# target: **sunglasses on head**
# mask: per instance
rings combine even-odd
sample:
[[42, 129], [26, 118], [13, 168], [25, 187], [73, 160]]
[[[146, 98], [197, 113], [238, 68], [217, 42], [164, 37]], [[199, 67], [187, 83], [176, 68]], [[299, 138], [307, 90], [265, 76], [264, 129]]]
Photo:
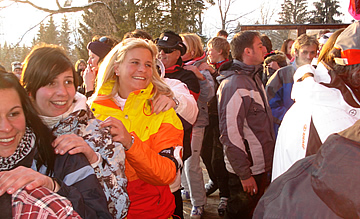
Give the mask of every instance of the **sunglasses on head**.
[[102, 37], [98, 39], [100, 40], [97, 41], [104, 43], [107, 43], [111, 40], [105, 36]]
[[168, 54], [173, 52], [178, 49], [171, 48], [159, 47], [159, 53], [161, 50], [165, 52], [164, 53]]
[[98, 39], [93, 39], [92, 42], [98, 41], [99, 42], [106, 44], [110, 46], [113, 46], [114, 42], [112, 39], [108, 38], [105, 36], [102, 37]]

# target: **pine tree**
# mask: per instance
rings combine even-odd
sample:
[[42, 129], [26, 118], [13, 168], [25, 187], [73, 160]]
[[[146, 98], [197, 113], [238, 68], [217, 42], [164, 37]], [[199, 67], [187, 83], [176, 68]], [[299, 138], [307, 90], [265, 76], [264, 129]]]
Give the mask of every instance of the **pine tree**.
[[309, 16], [307, 10], [307, 1], [305, 0], [284, 0], [284, 2], [281, 6], [282, 10], [279, 14], [280, 16], [279, 20], [277, 22], [280, 24], [301, 24], [308, 23], [309, 19]]
[[45, 34], [43, 43], [44, 42], [50, 44], [58, 44], [59, 42], [59, 41], [58, 37], [59, 33], [56, 28], [56, 26], [55, 24], [52, 16], [50, 16], [50, 20], [49, 18], [48, 22], [45, 27]]
[[70, 45], [71, 44], [70, 37], [70, 31], [69, 22], [65, 14], [63, 18], [62, 17], [62, 22], [61, 29], [59, 33], [59, 44], [67, 51], [69, 55], [71, 54], [71, 50]]
[[[279, 14], [280, 18], [276, 21], [280, 24], [301, 24], [308, 23], [309, 21], [309, 15], [307, 11], [307, 1], [305, 0], [284, 0], [284, 3], [280, 5], [282, 10]], [[287, 39], [290, 38], [290, 31], [288, 30], [277, 30], [279, 31], [275, 31], [279, 34], [277, 36], [278, 40], [282, 41]]]
[[[108, 12], [105, 8], [101, 7], [95, 7], [90, 10], [86, 10], [82, 16], [82, 21], [79, 25], [79, 28], [77, 29], [79, 36], [76, 40], [75, 48], [78, 58], [87, 59], [88, 56], [87, 45], [95, 35], [102, 36], [119, 36], [118, 29], [114, 29], [113, 25], [111, 25]], [[123, 1], [107, 0], [103, 0], [111, 9], [116, 19], [117, 26], [125, 26], [129, 24], [121, 15], [121, 13], [126, 13], [125, 2]], [[89, 0], [90, 3], [96, 0]]]
[[170, 18], [171, 23], [167, 23], [167, 28], [172, 29], [178, 33], [188, 32], [199, 33], [199, 23], [200, 19], [198, 17], [205, 8], [204, 4], [202, 0], [170, 0], [170, 12], [171, 20]]
[[339, 17], [344, 14], [342, 14], [339, 10], [340, 6], [338, 0], [320, 0], [319, 2], [315, 2], [313, 3], [316, 9], [310, 12], [312, 14], [312, 18], [310, 19], [310, 23], [319, 23], [323, 24], [328, 23], [339, 23], [343, 22], [340, 19], [338, 20], [333, 17]]
[[39, 30], [37, 34], [37, 36], [35, 40], [33, 45], [35, 45], [41, 42], [44, 42], [45, 40], [45, 27], [43, 23], [41, 22], [39, 26]]
[[170, 19], [169, 16], [165, 15], [164, 11], [166, 10], [165, 7], [161, 8], [160, 5], [165, 5], [165, 1], [161, 0], [160, 1], [146, 0], [142, 0], [138, 5], [137, 10], [138, 8], [137, 15], [137, 20], [139, 28], [144, 30], [149, 33], [149, 34], [155, 38], [157, 38], [164, 29], [166, 29], [167, 25], [169, 24], [168, 20]]
[[[114, 36], [121, 40], [124, 34], [137, 28], [140, 28], [146, 31], [155, 38], [158, 37], [163, 30], [168, 29], [172, 30], [178, 33], [187, 32], [191, 32], [200, 33], [201, 27], [201, 21], [202, 11], [206, 9], [202, 0], [141, 0], [137, 1], [133, 0], [125, 0], [121, 1], [111, 0], [102, 0], [111, 8], [117, 24], [116, 30], [109, 22], [108, 13], [104, 8], [97, 7], [84, 12], [83, 21], [78, 29], [80, 43], [75, 44], [77, 55], [82, 58], [87, 58], [87, 53], [86, 46], [93, 36], [98, 35], [102, 36], [107, 35]], [[94, 0], [90, 0], [89, 2], [95, 1]]]

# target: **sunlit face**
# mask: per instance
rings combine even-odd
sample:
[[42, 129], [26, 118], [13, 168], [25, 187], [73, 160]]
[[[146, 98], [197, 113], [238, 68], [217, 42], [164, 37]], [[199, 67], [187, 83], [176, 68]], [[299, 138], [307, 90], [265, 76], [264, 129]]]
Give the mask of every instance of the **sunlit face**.
[[100, 57], [94, 53], [90, 50], [88, 50], [89, 57], [88, 61], [87, 61], [91, 68], [94, 68], [94, 70], [98, 70], [98, 66], [99, 68], [98, 64]]
[[126, 53], [125, 57], [122, 63], [115, 67], [115, 72], [117, 76], [118, 74], [120, 87], [119, 94], [121, 98], [127, 99], [128, 95], [132, 92], [137, 90], [144, 89], [148, 86], [151, 81], [152, 76], [153, 72], [153, 58], [151, 53], [148, 49], [144, 48], [135, 48], [130, 50]]
[[44, 86], [37, 90], [36, 95], [34, 102], [35, 107], [38, 111], [40, 115], [49, 117], [53, 117], [61, 115], [65, 113], [70, 107], [74, 101], [75, 91], [73, 74], [71, 69], [70, 69], [58, 75], [57, 75], [53, 81], [45, 86]]
[[0, 89], [0, 101], [4, 104], [0, 104], [0, 157], [8, 157], [12, 155], [15, 151], [22, 138], [25, 133], [26, 125], [26, 121], [19, 95], [14, 88], [10, 88], [6, 89]]
[[162, 50], [158, 49], [160, 50], [158, 54], [158, 59], [160, 59], [163, 64], [164, 64], [165, 68], [169, 68], [175, 65], [177, 62], [181, 54], [182, 53], [178, 50], [175, 50], [170, 53], [166, 53]]
[[[188, 61], [192, 59], [193, 58], [192, 55], [192, 51], [190, 51], [187, 49], [187, 50], [185, 54], [182, 56], [181, 57], [183, 61]], [[187, 48], [189, 48], [189, 47], [185, 39], [186, 38], [183, 38], [183, 42], [186, 47]]]
[[208, 49], [207, 54], [208, 58], [211, 63], [216, 63], [224, 60], [225, 59], [221, 53], [222, 53], [222, 50], [218, 51], [214, 48], [212, 46], [208, 46]]
[[252, 48], [248, 48], [250, 49], [250, 59], [248, 65], [257, 65], [261, 64], [264, 60], [264, 56], [267, 52], [265, 45], [264, 47], [259, 37], [257, 36], [256, 36], [253, 43]]
[[317, 53], [317, 47], [314, 43], [314, 45], [305, 45], [300, 48], [301, 49], [296, 52], [296, 62], [297, 66], [301, 66], [307, 64], [311, 64], [311, 61], [316, 57]]
[[81, 68], [81, 70], [85, 70], [86, 68], [86, 67], [85, 63], [81, 62], [78, 67], [79, 71]]
[[288, 55], [289, 54], [291, 53], [291, 49], [294, 42], [295, 41], [289, 41], [287, 45], [287, 51], [286, 49]]

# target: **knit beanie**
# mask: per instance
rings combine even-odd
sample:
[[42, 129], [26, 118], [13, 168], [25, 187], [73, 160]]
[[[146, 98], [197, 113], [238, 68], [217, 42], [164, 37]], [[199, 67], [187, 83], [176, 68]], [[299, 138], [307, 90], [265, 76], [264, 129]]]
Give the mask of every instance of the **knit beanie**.
[[95, 42], [91, 42], [87, 45], [87, 49], [92, 51], [92, 52], [98, 56], [101, 61], [111, 50], [112, 49], [110, 45], [97, 41], [93, 41]]

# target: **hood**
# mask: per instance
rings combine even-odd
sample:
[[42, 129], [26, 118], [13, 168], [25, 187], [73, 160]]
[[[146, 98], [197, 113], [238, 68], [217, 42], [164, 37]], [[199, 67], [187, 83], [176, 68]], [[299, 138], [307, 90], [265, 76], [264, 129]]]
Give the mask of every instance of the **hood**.
[[219, 73], [220, 71], [220, 75], [216, 78], [219, 83], [224, 79], [236, 74], [241, 75], [245, 75], [249, 76], [253, 78], [257, 73], [261, 73], [263, 70], [262, 64], [258, 65], [247, 65], [244, 63], [235, 59], [232, 61], [227, 62], [220, 66]]
[[156, 59], [156, 63], [159, 69], [160, 73], [160, 77], [163, 79], [165, 76], [165, 67], [163, 63], [160, 61], [162, 60]]
[[360, 218], [360, 144], [359, 131], [360, 125], [359, 121], [346, 130], [340, 134], [346, 137], [346, 135], [357, 138], [357, 142], [336, 134], [329, 136], [316, 155], [314, 163], [314, 168], [311, 175], [311, 184], [314, 191], [325, 204], [341, 217], [346, 218]]

